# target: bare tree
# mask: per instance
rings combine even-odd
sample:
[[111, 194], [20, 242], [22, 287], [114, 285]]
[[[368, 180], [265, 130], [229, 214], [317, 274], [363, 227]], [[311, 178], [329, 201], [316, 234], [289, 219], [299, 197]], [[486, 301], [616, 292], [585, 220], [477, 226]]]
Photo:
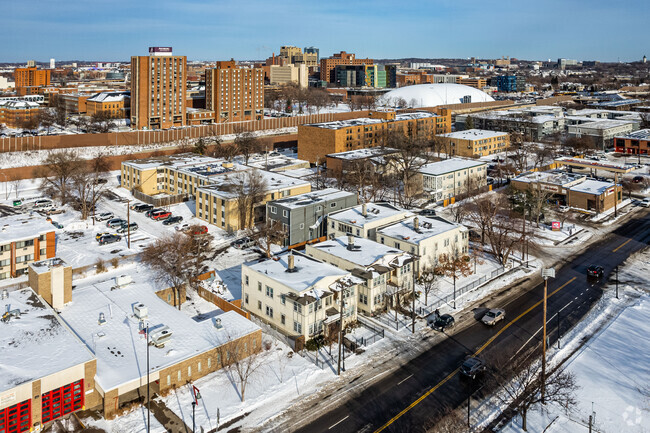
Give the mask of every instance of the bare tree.
[[[453, 279], [454, 293], [455, 295], [457, 278], [469, 276], [472, 272], [470, 264], [470, 256], [460, 251], [455, 244], [451, 249], [451, 253], [443, 253], [438, 258], [437, 266], [434, 271], [439, 274]], [[455, 296], [454, 298], [454, 309], [455, 307]]]
[[421, 288], [424, 294], [424, 304], [428, 306], [428, 296], [437, 288], [438, 284], [438, 279], [440, 275], [436, 270], [437, 266], [435, 263], [431, 265], [427, 265], [422, 268], [417, 279], [417, 283]]
[[243, 171], [238, 172], [232, 177], [232, 181], [228, 188], [236, 196], [236, 203], [239, 219], [239, 228], [243, 229], [251, 226], [255, 220], [255, 208], [265, 197], [268, 186], [265, 178], [255, 169]]
[[491, 253], [492, 253], [501, 265], [505, 265], [514, 249], [520, 244], [523, 239], [521, 230], [521, 226], [515, 214], [511, 209], [507, 199], [502, 193], [495, 193], [488, 197], [484, 196], [473, 199], [470, 208], [469, 218], [477, 225], [481, 231], [482, 242], [487, 244]]
[[114, 118], [110, 111], [100, 111], [93, 114], [90, 118], [90, 129], [95, 132], [106, 133], [115, 127]]
[[242, 402], [245, 401], [245, 394], [248, 383], [255, 372], [263, 365], [261, 353], [262, 346], [262, 342], [257, 340], [257, 337], [251, 337], [246, 336], [236, 339], [227, 334], [227, 339], [225, 344], [220, 344], [217, 348], [217, 352], [220, 356], [221, 362], [224, 367], [232, 376], [237, 385], [240, 396]]
[[251, 155], [260, 151], [261, 149], [261, 144], [259, 140], [252, 132], [246, 131], [237, 132], [234, 140], [234, 144], [237, 150], [237, 153], [243, 155], [244, 159], [244, 164], [247, 165]]
[[44, 192], [49, 196], [58, 198], [62, 206], [70, 200], [70, 189], [73, 176], [83, 169], [86, 163], [73, 150], [63, 150], [50, 153], [39, 168], [35, 169], [34, 176], [42, 178], [41, 187]]
[[467, 426], [467, 422], [459, 412], [450, 408], [445, 410], [442, 417], [434, 421], [427, 423], [430, 426], [425, 426], [426, 433], [456, 433], [466, 431], [468, 430]]
[[272, 256], [271, 246], [274, 244], [282, 245], [287, 236], [287, 231], [280, 222], [271, 219], [267, 219], [266, 222], [253, 228], [249, 229], [248, 234], [251, 239], [254, 239], [258, 246], [264, 253], [268, 259]]
[[71, 188], [76, 196], [78, 206], [81, 213], [81, 220], [87, 220], [91, 210], [94, 210], [97, 204], [105, 195], [105, 183], [100, 181], [101, 176], [108, 170], [108, 163], [103, 155], [99, 155], [96, 159], [81, 165], [77, 171], [71, 176]]
[[181, 297], [181, 291], [183, 286], [187, 284], [191, 276], [188, 270], [192, 265], [192, 258], [190, 254], [190, 244], [188, 236], [182, 233], [176, 232], [172, 234], [158, 239], [152, 244], [143, 250], [141, 260], [153, 270], [156, 282], [171, 288], [174, 294], [174, 304], [180, 311], [182, 302]]

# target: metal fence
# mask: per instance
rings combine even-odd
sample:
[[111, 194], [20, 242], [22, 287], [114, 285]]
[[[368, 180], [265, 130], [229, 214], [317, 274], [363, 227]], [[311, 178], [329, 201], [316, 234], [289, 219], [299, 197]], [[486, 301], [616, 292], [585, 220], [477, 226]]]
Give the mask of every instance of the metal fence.
[[351, 335], [346, 337], [348, 338], [353, 337], [357, 346], [363, 345], [367, 347], [368, 346], [385, 337], [384, 331], [385, 333], [384, 329], [377, 329], [370, 325], [359, 320], [358, 323], [365, 328], [373, 332], [373, 334], [369, 337], [362, 337], [358, 338]]

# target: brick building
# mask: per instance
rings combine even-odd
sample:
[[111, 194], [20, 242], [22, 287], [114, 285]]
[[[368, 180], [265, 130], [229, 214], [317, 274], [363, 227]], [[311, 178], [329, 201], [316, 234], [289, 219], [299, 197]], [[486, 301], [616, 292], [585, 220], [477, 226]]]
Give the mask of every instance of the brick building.
[[171, 47], [149, 47], [149, 56], [132, 56], [131, 61], [131, 126], [136, 129], [164, 129], [175, 127], [186, 126], [186, 56], [173, 56]]
[[4, 124], [8, 127], [13, 128], [22, 128], [24, 123], [37, 116], [40, 112], [41, 108], [38, 103], [26, 100], [0, 100], [0, 124]]
[[615, 148], [616, 152], [622, 152], [630, 154], [643, 154], [648, 155], [650, 147], [650, 129], [642, 129], [644, 130], [639, 130], [627, 135], [616, 136], [614, 139]]
[[458, 131], [445, 134], [439, 136], [446, 146], [443, 146], [451, 156], [477, 157], [481, 157], [505, 151], [510, 146], [510, 138], [507, 132], [473, 129]]
[[87, 114], [91, 116], [94, 114], [102, 112], [109, 113], [114, 118], [130, 118], [130, 92], [102, 92], [97, 94], [96, 94], [86, 100]]
[[206, 109], [215, 112], [215, 122], [229, 122], [255, 120], [263, 118], [264, 102], [264, 71], [260, 68], [246, 68], [236, 65], [235, 60], [217, 62], [216, 68], [206, 69]]
[[0, 280], [26, 274], [30, 263], [55, 256], [56, 250], [56, 238], [54, 226], [41, 217], [33, 217], [20, 214], [4, 217], [0, 221]]
[[357, 59], [354, 53], [347, 53], [344, 51], [339, 52], [341, 53], [335, 54], [329, 58], [322, 58], [320, 61], [320, 79], [330, 83], [336, 83], [336, 78], [335, 69], [337, 65], [364, 65], [362, 64], [370, 65], [374, 64], [374, 60], [368, 58], [364, 59]]
[[49, 86], [51, 81], [51, 69], [38, 69], [35, 67], [27, 67], [25, 68], [16, 68], [14, 71], [15, 85], [16, 89], [26, 87], [40, 87]]

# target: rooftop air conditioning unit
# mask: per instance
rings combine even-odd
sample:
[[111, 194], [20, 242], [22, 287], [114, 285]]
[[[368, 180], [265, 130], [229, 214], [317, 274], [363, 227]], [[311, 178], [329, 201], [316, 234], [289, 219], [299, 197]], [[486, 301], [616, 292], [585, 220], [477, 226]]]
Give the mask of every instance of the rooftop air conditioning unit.
[[117, 287], [123, 287], [131, 283], [132, 279], [130, 275], [120, 275], [122, 276], [115, 277], [115, 282]]
[[152, 344], [159, 348], [165, 347], [165, 344], [171, 340], [172, 333], [171, 329], [167, 326], [163, 326], [150, 333], [150, 339]]
[[135, 305], [134, 304], [133, 310], [134, 308], [134, 315], [139, 319], [146, 319], [148, 316], [148, 309], [145, 304], [140, 303]]

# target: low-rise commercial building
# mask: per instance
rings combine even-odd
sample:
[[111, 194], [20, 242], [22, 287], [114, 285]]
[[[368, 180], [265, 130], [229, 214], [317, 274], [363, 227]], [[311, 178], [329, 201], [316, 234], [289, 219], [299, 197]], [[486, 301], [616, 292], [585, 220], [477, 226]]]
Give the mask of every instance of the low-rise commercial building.
[[345, 325], [357, 319], [356, 285], [360, 280], [352, 277], [350, 272], [313, 258], [294, 252], [288, 252], [256, 263], [242, 264], [242, 282], [243, 308], [284, 334], [298, 341], [296, 349], [301, 348], [302, 343], [319, 335], [330, 336], [338, 331], [341, 309], [341, 299], [343, 299], [343, 321]]
[[25, 215], [20, 214], [0, 218], [0, 280], [27, 274], [29, 264], [33, 262], [54, 257], [56, 253], [56, 238], [54, 226], [41, 217], [32, 217]]
[[650, 147], [650, 129], [644, 129], [625, 135], [619, 135], [614, 138], [614, 143], [616, 152], [623, 152], [629, 154], [633, 154], [637, 155], [642, 154], [648, 155]]
[[373, 240], [376, 240], [377, 230], [392, 223], [403, 220], [412, 214], [410, 212], [387, 203], [363, 203], [352, 208], [329, 214], [328, 219], [328, 237], [337, 237], [345, 235], [352, 235]]
[[338, 268], [351, 272], [354, 277], [361, 279], [362, 283], [357, 285], [358, 299], [357, 308], [368, 315], [384, 310], [390, 306], [391, 302], [395, 302], [400, 293], [413, 291], [414, 277], [418, 264], [416, 259], [412, 255], [378, 243], [368, 239], [359, 238], [349, 235], [336, 238], [316, 244], [307, 244], [305, 252], [308, 256], [330, 263]]
[[509, 133], [505, 132], [475, 129], [459, 131], [439, 135], [446, 146], [444, 147], [452, 156], [475, 157], [481, 157], [505, 151], [509, 147], [510, 143]]
[[285, 246], [291, 246], [298, 245], [323, 238], [327, 235], [327, 214], [358, 205], [357, 194], [332, 188], [323, 189], [268, 202], [266, 206], [266, 219], [282, 224], [287, 232], [287, 236], [285, 240]]
[[474, 191], [487, 185], [487, 165], [484, 161], [458, 158], [452, 158], [447, 160], [426, 164], [419, 169], [422, 179], [423, 190], [429, 193], [433, 199], [437, 201], [444, 200]]
[[613, 141], [615, 136], [625, 135], [630, 133], [636, 129], [634, 122], [619, 120], [598, 120], [596, 121], [578, 124], [568, 126], [568, 133], [570, 137], [590, 137], [598, 147], [604, 149], [613, 146]]
[[451, 222], [439, 216], [431, 217], [416, 216], [390, 225], [378, 230], [377, 238], [380, 243], [409, 253], [418, 259], [419, 265], [416, 274], [428, 267], [435, 268], [441, 255], [445, 254], [451, 257], [461, 257], [467, 255], [469, 250], [469, 240], [468, 231], [465, 226]]

